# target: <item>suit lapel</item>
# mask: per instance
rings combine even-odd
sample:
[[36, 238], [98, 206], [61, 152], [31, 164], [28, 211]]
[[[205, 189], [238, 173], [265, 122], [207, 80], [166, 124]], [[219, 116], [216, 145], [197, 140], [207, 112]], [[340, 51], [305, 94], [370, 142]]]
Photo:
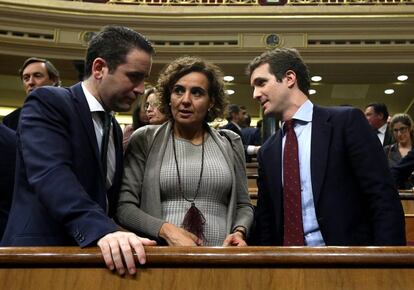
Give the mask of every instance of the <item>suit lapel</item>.
[[315, 207], [317, 205], [320, 195], [324, 179], [326, 172], [328, 155], [332, 131], [332, 126], [328, 122], [329, 116], [329, 112], [317, 106], [314, 106], [312, 121], [311, 146], [311, 173], [312, 187]]
[[281, 129], [280, 128], [276, 139], [275, 141], [276, 143], [275, 157], [274, 164], [277, 164], [276, 169], [274, 172], [275, 176], [273, 176], [273, 180], [276, 180], [276, 185], [275, 183], [276, 188], [281, 188], [282, 186], [282, 138], [283, 138]]
[[77, 109], [79, 114], [79, 118], [85, 130], [86, 130], [89, 142], [93, 149], [93, 151], [97, 161], [100, 165], [101, 169], [101, 172], [103, 175], [102, 166], [100, 162], [99, 150], [96, 138], [96, 134], [94, 128], [92, 119], [90, 109], [80, 83], [78, 83], [71, 87], [70, 88], [74, 101], [75, 106]]
[[386, 132], [385, 130], [385, 135], [384, 139], [383, 146], [389, 145], [394, 143], [393, 136], [391, 131], [387, 126]]
[[263, 157], [264, 155], [266, 159], [264, 161], [265, 166], [264, 169], [268, 177], [269, 187], [269, 191], [276, 193], [270, 195], [270, 198], [274, 199], [277, 204], [281, 199], [282, 193], [281, 188], [282, 190], [282, 163], [281, 159], [282, 155], [281, 156], [282, 148], [282, 130], [278, 130], [275, 134], [276, 134], [275, 138], [266, 148], [268, 152], [264, 152]]

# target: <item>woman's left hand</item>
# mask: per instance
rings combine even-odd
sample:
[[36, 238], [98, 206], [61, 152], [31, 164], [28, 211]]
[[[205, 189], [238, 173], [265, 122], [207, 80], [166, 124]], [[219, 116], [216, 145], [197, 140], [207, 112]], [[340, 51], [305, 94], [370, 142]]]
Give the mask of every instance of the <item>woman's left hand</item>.
[[247, 244], [244, 239], [243, 234], [240, 232], [237, 231], [233, 233], [228, 235], [224, 241], [223, 244], [223, 246], [247, 246]]

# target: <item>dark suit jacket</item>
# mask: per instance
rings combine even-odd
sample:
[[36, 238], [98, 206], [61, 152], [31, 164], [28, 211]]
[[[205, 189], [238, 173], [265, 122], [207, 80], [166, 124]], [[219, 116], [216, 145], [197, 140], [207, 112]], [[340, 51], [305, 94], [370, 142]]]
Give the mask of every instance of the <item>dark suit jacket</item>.
[[10, 209], [13, 190], [14, 180], [15, 163], [16, 147], [16, 133], [4, 125], [0, 124], [0, 182], [0, 240], [2, 236], [5, 229]]
[[234, 132], [240, 136], [243, 142], [244, 149], [245, 153], [246, 162], [251, 162], [252, 157], [247, 154], [247, 150], [248, 144], [245, 143], [246, 140], [244, 139], [241, 131], [236, 125], [229, 121], [226, 125], [222, 127], [222, 129], [226, 129], [230, 130]]
[[21, 108], [17, 108], [17, 109], [8, 114], [9, 115], [4, 116], [2, 123], [12, 130], [16, 131], [18, 126], [21, 110]]
[[[326, 108], [315, 106], [313, 113], [311, 143], [311, 171], [312, 187], [316, 213], [321, 232], [326, 245], [342, 245], [346, 246], [367, 245], [405, 245], [404, 215], [397, 191], [393, 184], [386, 158], [380, 143], [360, 110], [348, 107]], [[261, 148], [258, 155], [259, 166], [257, 220], [256, 227], [257, 241], [262, 245], [283, 245], [283, 200], [281, 151], [282, 141], [282, 134], [280, 129]]]
[[387, 128], [385, 132], [383, 146], [384, 147], [388, 145], [390, 145], [394, 143], [395, 143], [395, 142], [392, 131], [391, 130], [388, 125]]
[[[106, 214], [107, 194], [91, 113], [79, 82], [71, 88], [42, 87], [35, 90], [28, 96], [22, 110], [18, 135], [18, 145], [16, 169], [16, 181], [11, 211], [2, 244], [8, 246], [39, 246], [74, 245], [87, 246], [108, 233], [118, 230], [118, 225]], [[114, 201], [119, 190], [122, 172], [122, 131], [114, 119], [114, 136], [116, 152], [116, 171], [113, 185], [108, 192], [109, 204], [113, 206], [109, 208], [109, 214], [113, 213]]]
[[242, 139], [243, 140], [242, 132], [241, 131], [236, 125], [229, 121], [226, 125], [221, 128], [223, 129], [227, 129], [232, 131], [238, 134]]
[[247, 145], [250, 145], [259, 146], [262, 144], [261, 139], [261, 132], [260, 128], [250, 127], [245, 127], [247, 128], [242, 128], [241, 132], [243, 136], [243, 143]]

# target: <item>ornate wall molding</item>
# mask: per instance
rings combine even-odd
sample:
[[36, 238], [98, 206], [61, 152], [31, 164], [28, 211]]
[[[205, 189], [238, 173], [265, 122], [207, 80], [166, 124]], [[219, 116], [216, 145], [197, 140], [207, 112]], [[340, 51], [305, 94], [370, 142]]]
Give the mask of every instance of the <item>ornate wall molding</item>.
[[184, 53], [196, 52], [202, 55], [227, 58], [229, 62], [244, 60], [270, 47], [266, 39], [270, 35], [276, 35], [278, 39], [278, 46], [291, 46], [300, 48], [303, 53], [311, 55], [316, 51], [332, 52], [334, 58], [335, 53], [356, 53], [370, 51], [380, 59], [391, 50], [402, 50], [409, 54], [402, 57], [414, 56], [414, 6], [407, 5], [383, 6], [346, 6], [296, 7], [292, 6], [224, 7], [190, 7], [119, 5], [50, 0], [27, 1], [19, 0], [0, 0], [0, 53], [18, 55], [37, 54], [69, 59], [82, 57], [86, 43], [84, 36], [91, 32], [98, 31], [102, 26], [110, 23], [127, 25], [145, 34], [154, 42], [161, 59]]

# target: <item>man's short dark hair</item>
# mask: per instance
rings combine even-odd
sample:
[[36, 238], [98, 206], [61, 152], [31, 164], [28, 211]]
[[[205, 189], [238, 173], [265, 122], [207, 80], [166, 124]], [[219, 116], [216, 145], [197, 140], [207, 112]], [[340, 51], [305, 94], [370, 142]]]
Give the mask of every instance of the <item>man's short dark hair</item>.
[[126, 56], [130, 51], [132, 49], [136, 48], [144, 51], [151, 55], [154, 54], [154, 49], [149, 40], [139, 33], [129, 28], [121, 26], [110, 25], [105, 27], [93, 37], [88, 46], [85, 61], [85, 76], [86, 78], [90, 76], [92, 72], [92, 65], [94, 60], [99, 57], [105, 60], [108, 64], [109, 72], [113, 72], [119, 65], [126, 62]]
[[31, 64], [41, 62], [39, 63], [44, 63], [50, 80], [54, 81], [56, 87], [60, 85], [60, 77], [59, 72], [56, 68], [49, 60], [41, 58], [35, 57], [31, 57], [27, 59], [26, 59], [23, 64], [19, 70], [19, 75], [22, 81], [23, 79], [23, 72], [26, 67]]
[[232, 114], [234, 113], [238, 114], [239, 113], [241, 109], [239, 105], [235, 104], [229, 104], [227, 107], [226, 112], [227, 110], [227, 115], [226, 119], [229, 121], [233, 120], [232, 119]]
[[375, 113], [378, 114], [383, 114], [383, 120], [387, 121], [387, 120], [389, 116], [388, 110], [385, 104], [383, 103], [370, 103], [364, 108], [372, 107]]
[[309, 96], [310, 82], [310, 75], [309, 70], [299, 53], [296, 49], [288, 48], [278, 48], [273, 50], [267, 51], [257, 57], [248, 65], [247, 69], [247, 73], [249, 78], [255, 69], [263, 64], [269, 64], [270, 72], [275, 76], [276, 80], [280, 82], [285, 76], [288, 70], [295, 72], [298, 86], [301, 91], [307, 96]]

